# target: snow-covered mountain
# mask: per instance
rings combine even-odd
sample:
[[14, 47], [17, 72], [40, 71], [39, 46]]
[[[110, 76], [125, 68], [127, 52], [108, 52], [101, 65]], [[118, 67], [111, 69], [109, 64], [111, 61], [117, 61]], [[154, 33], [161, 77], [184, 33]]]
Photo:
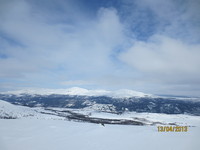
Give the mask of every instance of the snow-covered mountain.
[[75, 87], [74, 88], [64, 89], [27, 89], [23, 90], [13, 91], [4, 92], [0, 93], [0, 99], [14, 104], [31, 107], [57, 107], [62, 108], [85, 109], [90, 109], [97, 110], [103, 112], [119, 113], [123, 113], [127, 111], [132, 112], [145, 112], [154, 113], [177, 114], [186, 114], [184, 113], [195, 115], [200, 115], [200, 101], [198, 98], [194, 99], [195, 98], [173, 97], [162, 97], [149, 94], [145, 94], [143, 93], [125, 89], [113, 91], [101, 90], [89, 90], [81, 88]]
[[105, 96], [117, 98], [122, 98], [137, 97], [141, 97], [154, 96], [151, 94], [147, 94], [140, 92], [135, 91], [126, 89], [116, 90], [117, 91], [99, 90], [90, 90], [82, 88], [76, 87], [72, 87], [74, 88], [62, 89], [33, 89], [35, 88], [27, 89], [17, 90], [15, 91], [1, 92], [1, 94], [10, 94], [19, 95], [23, 94], [38, 95], [49, 95], [54, 94], [71, 95], [89, 96]]
[[177, 114], [185, 114], [200, 115], [200, 101], [188, 98], [184, 98], [178, 99], [180, 98], [162, 97], [152, 97], [148, 96], [140, 97], [121, 97], [99, 96], [77, 95], [63, 94], [51, 94], [47, 95], [47, 94], [43, 95], [23, 93], [12, 94], [10, 93], [8, 94], [0, 94], [0, 99], [14, 104], [31, 107], [57, 107], [61, 108], [84, 109], [88, 109], [88, 108], [104, 112], [118, 113], [119, 114], [129, 111], [130, 112], [145, 112], [154, 113]]

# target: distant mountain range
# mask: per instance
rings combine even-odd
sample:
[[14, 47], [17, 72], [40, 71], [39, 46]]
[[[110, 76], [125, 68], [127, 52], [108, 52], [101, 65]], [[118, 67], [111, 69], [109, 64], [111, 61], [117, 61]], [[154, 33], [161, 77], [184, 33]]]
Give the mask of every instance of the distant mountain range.
[[135, 91], [126, 89], [116, 90], [117, 91], [99, 90], [90, 90], [82, 88], [76, 87], [72, 87], [74, 88], [64, 89], [28, 89], [13, 91], [2, 92], [1, 94], [10, 94], [19, 95], [23, 94], [34, 95], [49, 95], [53, 94], [66, 95], [71, 95], [88, 96], [105, 96], [118, 98], [137, 97], [153, 96], [153, 95]]
[[102, 112], [107, 112], [120, 114], [121, 113], [129, 111], [142, 112], [156, 113], [175, 114], [183, 114], [200, 115], [200, 98], [184, 97], [177, 97], [157, 96], [149, 94], [145, 94], [141, 92], [138, 92], [130, 90], [106, 91], [107, 90], [90, 90], [79, 88], [71, 88], [69, 89], [52, 90], [44, 89], [25, 90], [5, 92], [0, 94], [0, 100], [4, 100], [13, 104], [31, 107], [46, 107], [44, 108], [51, 107], [67, 108], [80, 109], [90, 109]]

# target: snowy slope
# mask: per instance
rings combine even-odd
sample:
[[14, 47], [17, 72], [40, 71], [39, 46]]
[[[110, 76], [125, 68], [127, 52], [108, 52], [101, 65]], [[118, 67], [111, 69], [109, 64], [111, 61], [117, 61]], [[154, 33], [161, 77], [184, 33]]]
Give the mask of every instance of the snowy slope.
[[13, 94], [18, 95], [23, 94], [27, 94], [36, 95], [34, 94], [43, 95], [57, 94], [68, 95], [75, 95], [92, 96], [106, 96], [118, 98], [138, 97], [154, 96], [153, 95], [135, 91], [131, 90], [123, 89], [114, 91], [102, 90], [88, 90], [83, 88], [73, 87], [74, 88], [64, 89], [27, 89], [14, 91], [2, 92], [0, 93], [5, 94]]
[[0, 117], [2, 118], [6, 117], [4, 118], [20, 118], [25, 117], [34, 116], [38, 113], [37, 112], [27, 107], [21, 106], [17, 106], [4, 101], [0, 100]]
[[158, 132], [156, 126], [130, 126], [108, 125], [104, 127], [102, 125], [85, 123], [81, 123], [58, 120], [37, 120], [33, 119], [29, 120], [25, 119], [0, 120], [0, 126], [1, 124], [0, 133], [0, 149], [3, 150], [199, 150], [200, 144], [199, 139], [200, 127], [189, 127], [188, 132]]
[[67, 149], [78, 150], [118, 150], [124, 149], [129, 150], [135, 149], [140, 150], [146, 149], [151, 150], [160, 149], [164, 150], [175, 149], [186, 150], [190, 149], [194, 150], [198, 150], [200, 146], [199, 140], [200, 126], [200, 116], [180, 115], [171, 115], [151, 113], [145, 113], [127, 112], [121, 115], [99, 112], [98, 109], [104, 107], [103, 105], [95, 105], [96, 109], [92, 108], [83, 109], [53, 108], [51, 109], [60, 110], [68, 110], [84, 114], [88, 114], [92, 117], [118, 119], [127, 119], [142, 120], [147, 123], [150, 121], [157, 121], [167, 123], [174, 122], [182, 126], [188, 126], [188, 132], [158, 132], [156, 125], [152, 126], [144, 125], [146, 126], [114, 125], [107, 125], [103, 126], [99, 124], [95, 124], [79, 122], [69, 121], [57, 116], [46, 114], [41, 114], [41, 112], [52, 113], [53, 111], [44, 110], [44, 108], [32, 108], [14, 105], [4, 101], [0, 100], [0, 116], [17, 118], [21, 119], [0, 119], [0, 150], [42, 150], [46, 149], [51, 150], [63, 150]]
[[[39, 112], [44, 112], [46, 111], [42, 108], [31, 108], [23, 106], [14, 105], [10, 103], [0, 100], [0, 120], [1, 118], [4, 119], [14, 119], [29, 118], [46, 119], [64, 119], [64, 118], [53, 115], [43, 114]], [[46, 112], [48, 113], [47, 110]]]

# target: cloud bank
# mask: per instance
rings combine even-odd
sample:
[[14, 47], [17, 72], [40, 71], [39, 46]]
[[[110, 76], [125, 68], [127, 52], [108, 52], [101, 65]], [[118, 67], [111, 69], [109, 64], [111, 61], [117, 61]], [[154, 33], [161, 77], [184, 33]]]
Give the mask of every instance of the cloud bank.
[[97, 2], [98, 1], [62, 0], [37, 1], [27, 0], [15, 0], [11, 1], [0, 1], [0, 8], [0, 76], [1, 90], [7, 90], [26, 87], [59, 88], [78, 86], [97, 89], [100, 88], [111, 89], [128, 88], [145, 92], [156, 94], [199, 95], [200, 86], [200, 35], [200, 2], [193, 0], [178, 1], [150, 0], [112, 0]]

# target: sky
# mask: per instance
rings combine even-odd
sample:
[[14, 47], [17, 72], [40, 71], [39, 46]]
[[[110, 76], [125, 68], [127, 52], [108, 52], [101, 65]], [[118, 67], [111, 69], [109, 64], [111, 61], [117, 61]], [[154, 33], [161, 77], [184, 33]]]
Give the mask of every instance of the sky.
[[27, 88], [61, 88], [80, 87], [90, 89], [105, 89], [109, 90], [124, 89], [130, 89], [143, 92], [155, 94], [168, 94], [177, 95], [200, 96], [200, 0], [0, 0], [0, 91], [13, 90]]

